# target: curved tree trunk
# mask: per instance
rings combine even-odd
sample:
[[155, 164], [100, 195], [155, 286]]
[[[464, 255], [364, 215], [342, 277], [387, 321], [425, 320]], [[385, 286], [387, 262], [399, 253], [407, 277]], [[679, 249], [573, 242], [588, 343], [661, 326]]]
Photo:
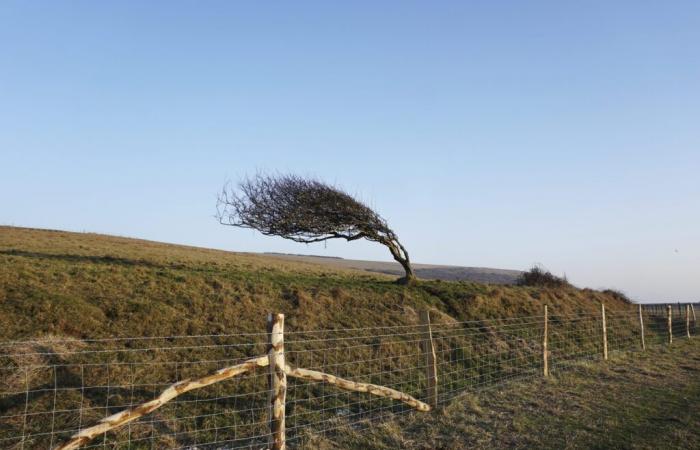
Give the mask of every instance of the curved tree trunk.
[[406, 253], [404, 258], [394, 256], [395, 260], [401, 264], [405, 272], [405, 276], [397, 280], [397, 283], [402, 284], [409, 284], [413, 283], [416, 279], [416, 277], [410, 264], [410, 261]]
[[403, 267], [405, 271], [405, 276], [397, 279], [397, 284], [402, 284], [409, 285], [415, 282], [416, 277], [408, 260], [402, 260], [396, 259]]
[[397, 238], [391, 240], [383, 243], [388, 247], [393, 257], [403, 268], [405, 272], [405, 276], [397, 280], [397, 283], [402, 284], [412, 284], [416, 279], [416, 277], [411, 266], [409, 256], [407, 251], [400, 243]]

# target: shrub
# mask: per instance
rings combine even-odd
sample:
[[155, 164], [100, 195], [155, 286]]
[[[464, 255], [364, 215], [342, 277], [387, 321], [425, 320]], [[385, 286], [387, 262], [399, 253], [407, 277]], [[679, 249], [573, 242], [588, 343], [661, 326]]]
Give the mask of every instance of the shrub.
[[535, 265], [528, 271], [522, 273], [516, 280], [516, 284], [522, 286], [535, 286], [558, 287], [565, 287], [570, 285], [566, 277], [559, 277], [554, 275], [540, 265]]
[[623, 292], [619, 290], [613, 289], [606, 289], [601, 292], [603, 293], [617, 299], [630, 304], [633, 303], [631, 299]]

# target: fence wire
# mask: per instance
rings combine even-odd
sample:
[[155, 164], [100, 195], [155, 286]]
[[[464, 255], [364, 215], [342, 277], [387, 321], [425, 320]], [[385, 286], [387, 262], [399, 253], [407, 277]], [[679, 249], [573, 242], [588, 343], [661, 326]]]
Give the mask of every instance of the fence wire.
[[[242, 334], [101, 339], [94, 340], [47, 336], [31, 340], [0, 343], [0, 448], [19, 449], [54, 448], [78, 432], [111, 415], [153, 399], [175, 382], [202, 376], [266, 353], [267, 333]], [[269, 436], [268, 413], [268, 369], [259, 369], [177, 397], [149, 415], [98, 437], [82, 448], [139, 449], [266, 449]], [[543, 316], [490, 319], [456, 322], [439, 315], [431, 325], [437, 370], [437, 402], [443, 404], [462, 393], [498, 385], [513, 380], [543, 375]], [[409, 325], [328, 330], [285, 330], [285, 358], [291, 366], [319, 371], [353, 381], [389, 387], [425, 401], [428, 360], [424, 351], [425, 329], [418, 323]], [[386, 417], [413, 411], [407, 404], [363, 393], [346, 391], [326, 383], [288, 377], [286, 407], [287, 445], [291, 448], [311, 446], [318, 436], [333, 437], [334, 431], [344, 427], [361, 427]], [[548, 321], [549, 372], [561, 372], [571, 365], [602, 357], [603, 333], [601, 314], [550, 315]], [[608, 351], [612, 358], [616, 353], [641, 350], [639, 310], [606, 311]], [[646, 347], [669, 342], [667, 307], [651, 305], [642, 309]], [[697, 334], [699, 328], [684, 306], [672, 310], [673, 340]]]

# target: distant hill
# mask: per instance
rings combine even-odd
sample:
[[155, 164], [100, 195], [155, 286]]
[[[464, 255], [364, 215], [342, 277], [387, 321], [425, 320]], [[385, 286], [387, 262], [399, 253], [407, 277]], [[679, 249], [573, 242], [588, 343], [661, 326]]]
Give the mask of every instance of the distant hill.
[[[516, 270], [476, 267], [422, 264], [413, 264], [416, 275], [420, 278], [424, 279], [454, 281], [467, 281], [496, 284], [514, 284], [517, 277], [523, 272]], [[264, 255], [295, 261], [319, 264], [340, 268], [355, 269], [400, 276], [403, 275], [403, 270], [399, 264], [395, 262], [356, 260], [324, 256], [275, 253], [267, 253]]]

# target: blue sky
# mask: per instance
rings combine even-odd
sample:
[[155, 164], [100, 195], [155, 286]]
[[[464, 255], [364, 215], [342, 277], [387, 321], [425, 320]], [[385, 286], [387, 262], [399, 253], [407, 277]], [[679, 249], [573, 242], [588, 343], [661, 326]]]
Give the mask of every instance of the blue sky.
[[272, 251], [324, 254], [366, 259], [391, 259], [385, 248], [365, 242], [306, 246], [218, 225], [213, 218], [216, 193], [224, 182], [260, 170], [306, 173], [338, 184], [376, 207], [396, 230], [416, 262], [524, 269], [537, 262], [583, 286], [620, 288], [639, 300], [678, 301], [700, 298], [700, 2], [277, 2], [249, 4], [230, 2], [4, 2], [0, 4], [0, 224], [92, 231], [242, 251]]

